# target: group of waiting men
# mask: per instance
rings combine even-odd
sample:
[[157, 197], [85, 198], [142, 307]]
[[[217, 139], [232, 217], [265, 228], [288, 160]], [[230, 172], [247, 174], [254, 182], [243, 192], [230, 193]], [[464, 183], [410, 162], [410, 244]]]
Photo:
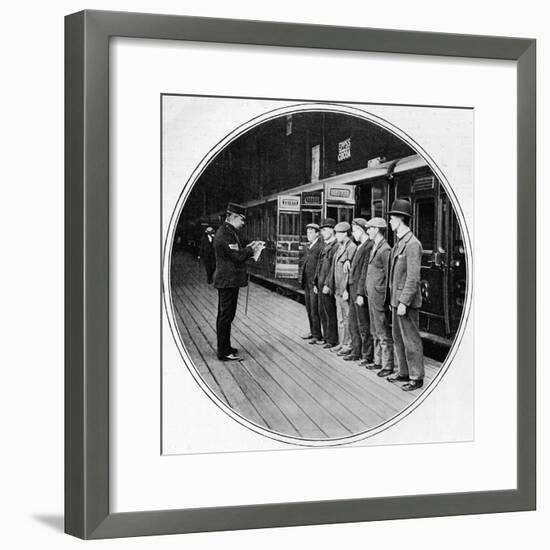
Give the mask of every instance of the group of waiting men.
[[[419, 310], [421, 306], [420, 273], [422, 245], [409, 228], [413, 208], [408, 200], [396, 199], [389, 214], [389, 222], [395, 236], [393, 250], [385, 239], [387, 224], [384, 218], [375, 217], [371, 219], [355, 218], [351, 224], [327, 218], [319, 225], [312, 223], [306, 227], [309, 244], [306, 249], [302, 278], [310, 331], [303, 338], [334, 352], [346, 361], [354, 361], [392, 382], [405, 382], [401, 387], [405, 392], [422, 388], [424, 375], [424, 360], [422, 343], [419, 331]], [[247, 285], [246, 261], [260, 253], [265, 243], [258, 241], [249, 242], [239, 235], [244, 225], [246, 210], [241, 204], [229, 203], [225, 220], [215, 233], [211, 227], [206, 229], [200, 249], [208, 279], [218, 291], [218, 309], [216, 325], [218, 359], [224, 361], [240, 361], [238, 350], [231, 344], [231, 326], [236, 313], [239, 288]], [[391, 309], [391, 327], [387, 317]]]
[[[410, 202], [404, 199], [396, 199], [389, 213], [389, 223], [395, 235], [395, 243], [392, 249], [385, 239], [387, 221], [380, 217], [352, 219], [351, 224], [327, 218], [319, 225], [311, 222], [306, 228], [308, 242], [303, 269], [302, 280], [310, 332], [302, 337], [314, 345], [319, 345], [341, 357], [345, 361], [359, 361], [359, 365], [373, 371], [393, 383], [404, 382], [401, 388], [407, 392], [423, 387], [424, 361], [422, 342], [419, 330], [419, 310], [421, 306], [420, 273], [422, 246], [409, 227], [412, 213]], [[387, 316], [391, 310], [391, 326]]]

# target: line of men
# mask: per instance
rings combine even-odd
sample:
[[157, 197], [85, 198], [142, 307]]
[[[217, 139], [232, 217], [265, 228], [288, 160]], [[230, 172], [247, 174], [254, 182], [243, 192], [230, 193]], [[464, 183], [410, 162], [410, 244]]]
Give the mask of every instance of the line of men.
[[[420, 287], [420, 273], [422, 246], [409, 227], [412, 214], [411, 202], [398, 198], [392, 205], [389, 215], [390, 226], [395, 235], [394, 248], [390, 247], [385, 238], [387, 226], [386, 220], [377, 216], [371, 219], [355, 218], [351, 224], [327, 218], [319, 225], [313, 223], [306, 226], [308, 244], [303, 268], [302, 279], [310, 332], [302, 337], [313, 345], [320, 345], [348, 362], [359, 361], [359, 365], [373, 371], [391, 383], [403, 382], [401, 389], [409, 392], [423, 387], [424, 371], [424, 355], [419, 329], [419, 312], [422, 302]], [[391, 309], [391, 326], [387, 316]]]

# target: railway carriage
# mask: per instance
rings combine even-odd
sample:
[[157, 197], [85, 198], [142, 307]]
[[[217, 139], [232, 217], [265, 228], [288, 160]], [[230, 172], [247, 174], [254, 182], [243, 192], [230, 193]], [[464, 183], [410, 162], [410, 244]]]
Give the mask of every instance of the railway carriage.
[[[434, 344], [447, 349], [458, 328], [462, 314], [466, 291], [466, 260], [463, 237], [458, 221], [449, 197], [441, 183], [427, 164], [418, 154], [387, 162], [376, 160], [366, 168], [287, 190], [282, 193], [247, 203], [247, 223], [244, 231], [248, 238], [266, 240], [266, 248], [259, 262], [250, 266], [251, 273], [279, 291], [300, 299], [301, 291], [299, 287], [301, 260], [306, 243], [305, 228], [308, 223], [319, 223], [323, 217], [331, 217], [338, 221], [349, 221], [358, 216], [369, 218], [375, 216], [386, 218], [391, 203], [397, 198], [407, 198], [413, 206], [412, 230], [422, 243], [421, 288], [423, 299], [420, 320], [423, 337]], [[393, 246], [393, 234], [389, 230], [388, 241]]]

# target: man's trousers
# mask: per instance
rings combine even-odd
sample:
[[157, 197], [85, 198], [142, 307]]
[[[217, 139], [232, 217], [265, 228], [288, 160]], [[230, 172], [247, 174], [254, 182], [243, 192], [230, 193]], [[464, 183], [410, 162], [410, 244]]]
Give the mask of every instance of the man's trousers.
[[238, 301], [239, 287], [235, 288], [218, 288], [218, 310], [216, 323], [217, 339], [217, 351], [218, 357], [225, 357], [231, 353], [231, 325], [235, 315]]
[[399, 376], [407, 376], [412, 380], [420, 380], [424, 378], [424, 365], [423, 346], [419, 331], [419, 309], [407, 307], [405, 315], [401, 316], [397, 315], [397, 308], [392, 307], [392, 331], [394, 346], [395, 359], [398, 369]]

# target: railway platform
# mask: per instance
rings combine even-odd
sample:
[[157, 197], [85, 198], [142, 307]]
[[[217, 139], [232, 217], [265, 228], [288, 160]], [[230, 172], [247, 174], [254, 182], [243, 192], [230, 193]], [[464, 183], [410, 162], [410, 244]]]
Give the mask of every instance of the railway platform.
[[307, 318], [304, 306], [255, 283], [250, 283], [248, 310], [245, 314], [246, 287], [241, 289], [237, 311], [232, 330], [232, 341], [243, 360], [239, 362], [221, 362], [216, 357], [216, 338], [217, 290], [206, 283], [204, 269], [193, 256], [185, 252], [174, 252], [171, 273], [172, 294], [177, 326], [183, 342], [199, 374], [217, 396], [237, 413], [256, 424], [269, 430], [294, 437], [310, 439], [330, 439], [344, 437], [371, 429], [385, 422], [407, 407], [424, 392], [439, 370], [440, 362], [425, 357], [426, 375], [424, 387], [416, 392], [403, 392], [397, 384], [391, 384], [354, 362], [347, 362], [317, 345], [310, 345], [300, 337], [307, 329]]

